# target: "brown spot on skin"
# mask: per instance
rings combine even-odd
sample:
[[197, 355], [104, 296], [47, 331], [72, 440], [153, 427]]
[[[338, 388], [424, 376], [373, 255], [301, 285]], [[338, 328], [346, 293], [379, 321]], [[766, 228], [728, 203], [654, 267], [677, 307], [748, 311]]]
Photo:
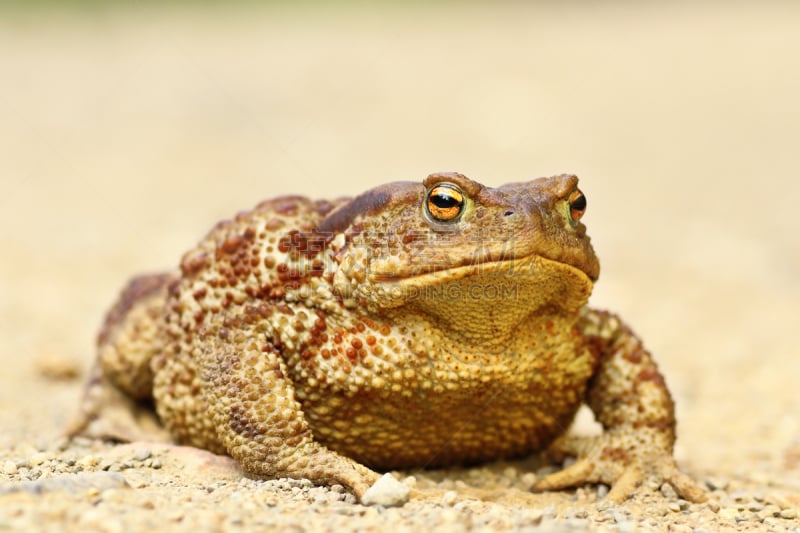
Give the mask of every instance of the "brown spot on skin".
[[229, 237], [221, 244], [221, 248], [224, 253], [229, 254], [233, 254], [244, 242], [244, 238], [240, 235], [234, 235]]
[[638, 382], [652, 382], [657, 384], [663, 386], [665, 385], [663, 377], [655, 368], [645, 368], [640, 371], [636, 378]]
[[671, 418], [661, 418], [657, 419], [652, 419], [638, 420], [633, 422], [632, 427], [635, 429], [652, 428], [661, 431], [672, 431], [674, 427], [674, 420]]
[[279, 312], [286, 315], [293, 316], [295, 313], [293, 309], [287, 305], [282, 303], [281, 304], [276, 304], [275, 309]]
[[281, 197], [274, 200], [273, 207], [276, 213], [287, 216], [293, 216], [297, 215], [299, 206], [298, 203], [303, 198], [291, 196], [286, 197]]
[[194, 276], [201, 270], [207, 266], [208, 262], [208, 254], [204, 252], [199, 253], [188, 253], [184, 256], [180, 266], [182, 274], [186, 278]]
[[272, 218], [265, 223], [265, 228], [267, 231], [274, 232], [284, 227], [285, 223], [283, 219], [275, 217], [277, 218]]
[[625, 449], [616, 447], [614, 448], [607, 448], [603, 450], [601, 455], [602, 459], [608, 461], [612, 461], [627, 462], [628, 455]]
[[[323, 251], [333, 237], [333, 234], [325, 234], [311, 231], [303, 232], [296, 230], [292, 230], [279, 240], [278, 247], [279, 251], [285, 253], [289, 253], [291, 257], [296, 259], [302, 255], [309, 258], [313, 257]], [[318, 263], [320, 271], [322, 267], [322, 263]]]
[[634, 351], [627, 353], [623, 354], [623, 357], [630, 362], [634, 364], [638, 364], [642, 362], [642, 355], [641, 351]]
[[280, 301], [281, 299], [282, 301], [285, 296], [285, 292], [283, 288], [279, 287], [274, 287], [276, 288], [271, 289], [269, 293], [269, 297], [271, 300], [275, 300]]

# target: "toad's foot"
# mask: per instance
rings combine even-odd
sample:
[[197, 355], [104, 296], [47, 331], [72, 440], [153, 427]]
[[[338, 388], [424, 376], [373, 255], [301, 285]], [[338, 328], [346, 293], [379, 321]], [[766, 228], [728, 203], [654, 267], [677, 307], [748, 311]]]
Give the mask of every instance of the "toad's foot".
[[644, 480], [652, 479], [659, 485], [665, 482], [670, 483], [681, 497], [693, 502], [702, 502], [707, 499], [704, 490], [687, 475], [680, 471], [670, 451], [653, 445], [652, 441], [648, 442], [629, 434], [610, 432], [598, 437], [566, 437], [556, 442], [551, 448], [550, 452], [556, 455], [570, 455], [578, 457], [576, 462], [563, 470], [545, 477], [534, 485], [534, 490], [540, 491], [561, 489], [588, 483], [603, 483], [612, 486], [606, 498], [615, 503], [620, 503], [637, 491]]

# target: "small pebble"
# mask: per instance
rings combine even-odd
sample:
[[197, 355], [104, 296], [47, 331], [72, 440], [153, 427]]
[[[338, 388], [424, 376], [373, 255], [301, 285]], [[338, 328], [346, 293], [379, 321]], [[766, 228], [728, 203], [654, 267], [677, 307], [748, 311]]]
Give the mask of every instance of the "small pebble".
[[77, 465], [82, 468], [91, 468], [97, 465], [99, 461], [98, 457], [89, 455], [83, 457], [77, 461]]
[[16, 463], [11, 460], [5, 460], [2, 465], [2, 472], [7, 475], [14, 475], [18, 473], [18, 469]]
[[610, 501], [606, 500], [602, 500], [596, 504], [596, 509], [601, 512], [604, 511], [608, 511], [612, 510], [616, 507], [614, 503]]
[[678, 497], [676, 492], [670, 483], [663, 483], [660, 487], [660, 491], [666, 499], [671, 500], [676, 500]]
[[780, 511], [780, 517], [784, 519], [789, 519], [791, 520], [797, 518], [797, 512], [796, 510], [791, 508], [787, 508]]
[[52, 455], [46, 452], [38, 452], [33, 454], [29, 460], [29, 464], [36, 466], [40, 465], [45, 462], [51, 459]]
[[767, 518], [771, 517], [775, 517], [780, 515], [781, 509], [777, 506], [773, 504], [766, 505], [761, 511], [757, 513], [757, 517], [762, 521]]
[[410, 488], [406, 485], [396, 480], [390, 473], [386, 473], [373, 484], [365, 493], [362, 498], [363, 505], [381, 505], [389, 507], [402, 505], [407, 502], [409, 498]]
[[453, 491], [446, 491], [442, 497], [442, 505], [447, 506], [452, 506], [456, 503], [458, 496], [457, 492]]
[[152, 456], [152, 451], [148, 448], [142, 448], [133, 456], [133, 460], [141, 462], [147, 460]]
[[758, 502], [754, 501], [748, 504], [747, 509], [750, 511], [754, 512], [758, 512], [764, 509], [764, 505]]
[[537, 477], [535, 473], [531, 472], [527, 472], [521, 476], [521, 482], [523, 486], [526, 490], [530, 490], [537, 481]]

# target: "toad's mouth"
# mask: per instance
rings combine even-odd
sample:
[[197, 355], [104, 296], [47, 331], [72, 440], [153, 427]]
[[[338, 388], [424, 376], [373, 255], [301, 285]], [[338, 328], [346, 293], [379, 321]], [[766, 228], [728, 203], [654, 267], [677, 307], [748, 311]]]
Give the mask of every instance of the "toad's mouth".
[[557, 253], [552, 254], [532, 253], [526, 254], [492, 253], [487, 251], [483, 254], [465, 258], [455, 263], [452, 258], [438, 257], [432, 252], [430, 260], [420, 261], [413, 265], [399, 264], [390, 260], [375, 259], [370, 266], [368, 277], [372, 283], [379, 284], [412, 283], [449, 279], [453, 280], [468, 277], [480, 277], [484, 275], [496, 275], [500, 274], [516, 276], [521, 280], [531, 277], [531, 269], [536, 270], [547, 264], [547, 270], [552, 271], [558, 267], [579, 272], [591, 282], [596, 281], [599, 273], [599, 265], [594, 255], [581, 257], [575, 254]]
[[457, 310], [475, 317], [489, 314], [493, 306], [513, 307], [519, 311], [520, 316], [546, 306], [574, 310], [585, 304], [591, 294], [593, 283], [589, 275], [581, 269], [563, 262], [549, 259], [537, 254], [531, 254], [527, 256], [454, 267], [402, 277], [374, 273], [370, 277], [375, 290], [370, 292], [372, 302], [380, 307], [389, 308], [410, 304], [418, 305], [429, 312], [437, 314], [444, 309]]

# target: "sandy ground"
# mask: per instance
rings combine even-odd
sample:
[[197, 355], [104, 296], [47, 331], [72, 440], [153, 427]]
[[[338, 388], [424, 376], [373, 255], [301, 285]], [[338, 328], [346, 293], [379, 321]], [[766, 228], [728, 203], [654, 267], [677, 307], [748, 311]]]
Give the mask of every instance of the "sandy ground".
[[[355, 7], [108, 10], [2, 12], [0, 19], [0, 181], [0, 530], [361, 530], [542, 530], [798, 531], [800, 522], [800, 351], [797, 346], [800, 249], [796, 204], [800, 199], [800, 5], [697, 3], [670, 7], [629, 3], [508, 5], [493, 8], [456, 4], [363, 10]], [[435, 170], [459, 170], [490, 185], [568, 171], [579, 174], [590, 204], [585, 219], [604, 267], [592, 304], [621, 312], [654, 352], [677, 400], [680, 433], [676, 454], [684, 468], [710, 488], [711, 503], [695, 505], [678, 500], [665, 489], [614, 507], [602, 503], [603, 486], [551, 494], [529, 493], [538, 465], [524, 461], [463, 470], [412, 472], [421, 495], [401, 509], [363, 508], [339, 487], [318, 489], [302, 482], [246, 480], [228, 461], [195, 450], [139, 443], [123, 446], [61, 440], [58, 433], [75, 410], [101, 316], [130, 273], [167, 268], [217, 220], [279, 193], [300, 193], [320, 197], [356, 193], [384, 181], [421, 178]]]

